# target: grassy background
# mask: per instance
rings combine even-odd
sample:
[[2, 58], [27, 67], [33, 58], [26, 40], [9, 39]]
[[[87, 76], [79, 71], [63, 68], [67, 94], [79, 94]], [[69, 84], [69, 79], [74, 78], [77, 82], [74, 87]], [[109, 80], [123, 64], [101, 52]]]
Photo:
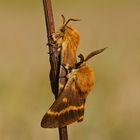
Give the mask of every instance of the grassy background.
[[[107, 46], [110, 47], [104, 53], [89, 61], [89, 65], [94, 69], [96, 77], [96, 83], [94, 88], [87, 100], [85, 118], [84, 122], [78, 124], [76, 123], [69, 126], [69, 138], [72, 140], [95, 140], [139, 140], [140, 138], [140, 83], [140, 1], [136, 0], [85, 0], [87, 1], [73, 0], [69, 1], [63, 0], [52, 0], [55, 20], [56, 28], [60, 27], [62, 23], [60, 15], [63, 14], [68, 18], [70, 17], [83, 19], [80, 22], [72, 23], [78, 30], [81, 36], [80, 44], [78, 49], [78, 53], [87, 54], [93, 50]], [[51, 104], [54, 99], [50, 87], [49, 77], [48, 75], [50, 67], [47, 54], [48, 50], [45, 44], [47, 43], [46, 36], [46, 31], [42, 1], [36, 0], [25, 1], [13, 0], [1, 0], [0, 5], [0, 140], [54, 140], [58, 139], [58, 129], [42, 129], [40, 126], [40, 120]]]

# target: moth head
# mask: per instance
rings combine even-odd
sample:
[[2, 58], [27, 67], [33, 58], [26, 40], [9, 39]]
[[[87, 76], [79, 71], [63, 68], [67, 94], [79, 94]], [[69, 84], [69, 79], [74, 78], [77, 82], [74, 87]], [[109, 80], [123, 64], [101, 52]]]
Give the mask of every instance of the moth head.
[[76, 68], [79, 68], [86, 65], [86, 62], [94, 56], [99, 54], [105, 50], [107, 48], [103, 48], [92, 52], [88, 55], [87, 55], [86, 59], [81, 53], [78, 57], [80, 58], [80, 63], [79, 61], [76, 65]]
[[68, 25], [69, 22], [72, 21], [80, 21], [80, 19], [76, 19], [70, 18], [66, 21], [65, 17], [63, 16], [65, 15], [60, 15], [62, 16], [63, 24], [60, 30], [60, 31], [64, 33], [66, 29], [71, 29], [72, 31], [73, 28], [69, 26]]

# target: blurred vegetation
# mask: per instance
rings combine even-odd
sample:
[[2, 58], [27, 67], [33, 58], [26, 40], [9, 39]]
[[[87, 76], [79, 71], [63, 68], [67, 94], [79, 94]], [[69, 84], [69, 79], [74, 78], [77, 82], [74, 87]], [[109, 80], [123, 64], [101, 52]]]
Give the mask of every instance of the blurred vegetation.
[[[60, 15], [63, 14], [68, 18], [70, 17], [83, 19], [80, 22], [72, 23], [78, 30], [81, 36], [80, 44], [78, 49], [78, 53], [88, 54], [90, 51], [107, 46], [110, 47], [104, 53], [89, 61], [89, 65], [94, 69], [96, 77], [96, 83], [94, 88], [87, 100], [85, 118], [84, 122], [78, 124], [76, 123], [69, 126], [69, 136], [71, 140], [95, 140], [140, 140], [140, 85], [140, 26], [140, 1], [136, 0], [99, 0], [89, 0], [85, 1], [75, 0], [67, 1], [63, 0], [59, 1], [53, 0], [53, 5], [54, 15], [57, 29], [62, 23]], [[40, 120], [51, 104], [53, 102], [54, 98], [51, 92], [49, 78], [49, 71], [50, 67], [48, 57], [48, 50], [45, 44], [47, 43], [46, 35], [46, 31], [42, 1], [33, 0], [27, 1], [11, 0], [1, 0], [0, 5], [0, 111], [0, 139], [3, 140], [50, 140], [54, 140], [58, 139], [58, 129], [42, 129], [40, 126]]]

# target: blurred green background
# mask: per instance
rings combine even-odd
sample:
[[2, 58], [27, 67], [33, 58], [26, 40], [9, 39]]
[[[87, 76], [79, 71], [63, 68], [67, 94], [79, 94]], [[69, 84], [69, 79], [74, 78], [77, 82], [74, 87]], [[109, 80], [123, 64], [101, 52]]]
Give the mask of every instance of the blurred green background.
[[[78, 0], [73, 0], [69, 1], [63, 0], [52, 0], [56, 26], [56, 30], [62, 25], [61, 14], [64, 14], [66, 18], [72, 17], [81, 19], [81, 21], [73, 23], [73, 26], [77, 28], [81, 36], [80, 44], [78, 49], [78, 53], [82, 53], [86, 55], [93, 50], [108, 46], [109, 48], [99, 56], [89, 61], [89, 65], [94, 69], [96, 77], [96, 83], [94, 88], [88, 97], [86, 107], [85, 118], [84, 122], [74, 124], [69, 126], [69, 140], [140, 140], [140, 0], [88, 0], [84, 1]], [[48, 109], [54, 99], [51, 91], [49, 79], [49, 73], [50, 67], [48, 57], [48, 50], [45, 44], [47, 43], [44, 15], [42, 0], [22, 0], [1, 0], [0, 3], [0, 140], [58, 140], [58, 129], [42, 129], [40, 126], [40, 121], [44, 114]]]

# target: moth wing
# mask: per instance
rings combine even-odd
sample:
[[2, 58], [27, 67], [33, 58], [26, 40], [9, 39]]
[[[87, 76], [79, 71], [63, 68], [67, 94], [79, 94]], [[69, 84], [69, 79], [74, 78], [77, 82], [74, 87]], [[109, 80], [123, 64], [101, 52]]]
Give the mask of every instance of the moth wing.
[[41, 126], [44, 128], [54, 128], [58, 127], [60, 128], [70, 124], [76, 121], [78, 121], [79, 122], [83, 120], [84, 111], [85, 99], [82, 98], [79, 92], [80, 92], [78, 88], [76, 88], [76, 76], [71, 77], [73, 78], [68, 79], [68, 82], [67, 82], [65, 87], [63, 91], [57, 99], [52, 105], [48, 111], [44, 116], [41, 122]]
[[[66, 41], [62, 43], [61, 54], [60, 58], [61, 62], [61, 64], [65, 64], [69, 66], [70, 67], [75, 68], [75, 64], [77, 63], [77, 59], [76, 52], [77, 44], [74, 44], [74, 42], [69, 40]], [[59, 78], [59, 94], [60, 94], [62, 93], [67, 81], [67, 78]], [[67, 75], [66, 69], [61, 65], [60, 67], [60, 71], [59, 76], [61, 77], [62, 75], [62, 77], [66, 75]], [[68, 59], [69, 58], [71, 59]]]

